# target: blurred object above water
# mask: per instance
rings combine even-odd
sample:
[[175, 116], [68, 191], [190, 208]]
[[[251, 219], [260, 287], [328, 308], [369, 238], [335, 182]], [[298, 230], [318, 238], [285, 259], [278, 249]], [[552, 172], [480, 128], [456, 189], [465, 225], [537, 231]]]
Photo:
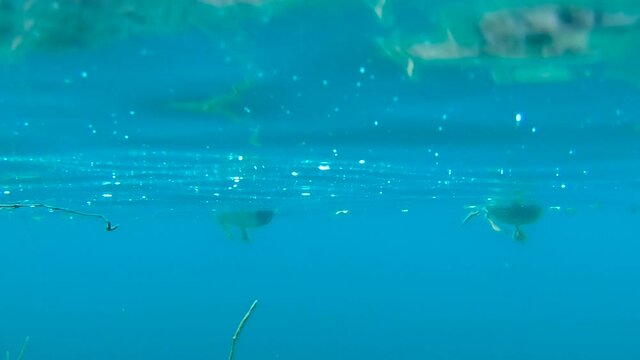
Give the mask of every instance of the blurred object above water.
[[180, 30], [194, 28], [213, 33], [218, 29], [239, 26], [236, 21], [240, 18], [268, 17], [280, 4], [290, 2], [286, 0], [63, 0], [59, 1], [45, 0], [0, 0], [0, 52], [4, 57], [44, 50], [49, 51], [59, 51], [89, 47], [119, 38], [145, 34], [160, 34]]
[[[612, 71], [605, 71], [607, 77], [617, 77], [620, 68], [631, 68], [635, 62], [636, 53], [640, 40], [639, 22], [640, 8], [638, 2], [624, 1], [613, 1], [605, 3], [592, 1], [560, 1], [553, 3], [538, 1], [466, 1], [443, 7], [436, 13], [422, 12], [423, 26], [404, 25], [402, 12], [412, 11], [414, 17], [422, 11], [418, 3], [412, 8], [395, 2], [383, 1], [384, 6], [375, 8], [381, 22], [389, 28], [389, 34], [378, 40], [385, 53], [405, 68], [408, 76], [413, 77], [417, 72], [426, 71], [434, 66], [459, 66], [471, 68], [487, 68], [496, 83], [524, 83], [564, 81], [591, 76], [593, 68], [605, 65]], [[640, 77], [625, 80], [637, 83]]]

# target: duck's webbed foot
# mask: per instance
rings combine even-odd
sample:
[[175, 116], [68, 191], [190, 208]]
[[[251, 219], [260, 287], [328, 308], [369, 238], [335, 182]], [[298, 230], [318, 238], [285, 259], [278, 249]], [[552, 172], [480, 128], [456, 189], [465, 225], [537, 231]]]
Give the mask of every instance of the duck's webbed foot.
[[490, 218], [488, 217], [487, 216], [487, 220], [494, 231], [499, 232], [503, 231], [502, 230], [502, 228]]
[[245, 227], [241, 227], [240, 230], [241, 235], [241, 239], [244, 241], [249, 242], [251, 241], [246, 228]]
[[233, 234], [229, 228], [225, 223], [221, 222], [220, 223], [220, 224], [224, 232], [226, 237], [231, 240], [234, 240], [234, 238]]
[[463, 219], [461, 226], [464, 226], [470, 219], [475, 217], [481, 213], [481, 210], [475, 210], [471, 212]]
[[513, 236], [514, 240], [515, 240], [522, 243], [526, 241], [527, 240], [527, 236], [526, 235], [520, 228], [521, 227], [516, 226], [515, 229], [514, 235]]

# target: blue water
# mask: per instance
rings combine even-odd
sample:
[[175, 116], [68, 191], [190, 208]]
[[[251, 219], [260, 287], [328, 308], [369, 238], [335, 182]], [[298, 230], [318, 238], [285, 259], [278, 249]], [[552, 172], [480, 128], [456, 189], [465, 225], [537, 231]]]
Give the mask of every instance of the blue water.
[[[495, 84], [490, 73], [499, 63], [420, 65], [420, 76], [409, 77], [403, 66], [384, 54], [376, 40], [394, 31], [380, 22], [367, 2], [310, 4], [270, 11], [245, 4], [216, 18], [226, 25], [214, 29], [191, 25], [169, 31], [148, 31], [55, 51], [38, 49], [0, 62], [0, 195], [2, 204], [46, 204], [107, 217], [118, 229], [107, 233], [102, 219], [37, 208], [0, 209], [0, 349], [16, 359], [26, 335], [30, 339], [24, 359], [226, 359], [236, 327], [255, 298], [259, 301], [237, 341], [235, 359], [639, 359], [640, 300], [637, 229], [640, 203], [640, 130], [637, 81], [608, 75], [622, 60], [605, 58], [585, 64], [568, 62], [570, 68], [587, 68], [591, 74], [560, 82]], [[470, 206], [483, 206], [493, 199], [521, 197], [545, 208], [539, 221], [522, 227], [529, 239], [523, 244], [513, 240], [511, 225], [496, 233], [481, 216], [461, 226]], [[223, 211], [274, 209], [275, 217], [269, 225], [249, 230], [251, 242], [227, 238], [214, 217]], [[418, 10], [428, 13], [429, 5], [416, 1], [401, 17], [404, 31], [421, 32]], [[633, 63], [636, 53], [627, 53], [621, 64]], [[200, 111], [184, 108], [199, 102]]]

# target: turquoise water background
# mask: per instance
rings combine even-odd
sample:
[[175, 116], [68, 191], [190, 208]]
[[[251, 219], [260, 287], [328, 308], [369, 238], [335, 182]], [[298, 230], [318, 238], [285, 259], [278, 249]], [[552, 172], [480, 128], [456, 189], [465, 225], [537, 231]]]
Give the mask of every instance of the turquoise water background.
[[[26, 335], [31, 337], [25, 359], [214, 359], [227, 357], [236, 326], [255, 298], [260, 301], [238, 340], [235, 359], [640, 359], [640, 301], [638, 253], [640, 127], [637, 82], [607, 76], [611, 63], [606, 59], [570, 67], [587, 67], [590, 75], [563, 82], [496, 84], [491, 75], [492, 64], [449, 63], [423, 66], [419, 77], [409, 77], [403, 66], [387, 56], [376, 41], [393, 30], [381, 24], [367, 3], [354, 3], [300, 6], [265, 19], [228, 19], [238, 24], [213, 31], [190, 28], [164, 33], [144, 33], [63, 51], [45, 51], [5, 60], [0, 64], [0, 204], [41, 203], [102, 215], [121, 227], [107, 233], [101, 220], [32, 208], [0, 209], [0, 348], [15, 358]], [[523, 196], [545, 210], [537, 223], [523, 226], [529, 240], [521, 244], [511, 238], [511, 228], [496, 233], [481, 217], [461, 226], [470, 206], [483, 206], [491, 199]], [[273, 223], [250, 231], [251, 243], [228, 239], [214, 217], [221, 211], [274, 209]]]

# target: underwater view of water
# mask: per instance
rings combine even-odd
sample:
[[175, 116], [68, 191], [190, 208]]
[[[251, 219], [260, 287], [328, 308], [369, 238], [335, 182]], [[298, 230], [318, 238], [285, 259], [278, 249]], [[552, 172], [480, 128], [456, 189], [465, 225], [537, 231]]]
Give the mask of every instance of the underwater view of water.
[[640, 359], [640, 243], [637, 238], [640, 209], [640, 74], [636, 67], [640, 49], [640, 2], [460, 0], [456, 1], [149, 0], [74, 1], [0, 1], [0, 176], [0, 359], [226, 359]]

